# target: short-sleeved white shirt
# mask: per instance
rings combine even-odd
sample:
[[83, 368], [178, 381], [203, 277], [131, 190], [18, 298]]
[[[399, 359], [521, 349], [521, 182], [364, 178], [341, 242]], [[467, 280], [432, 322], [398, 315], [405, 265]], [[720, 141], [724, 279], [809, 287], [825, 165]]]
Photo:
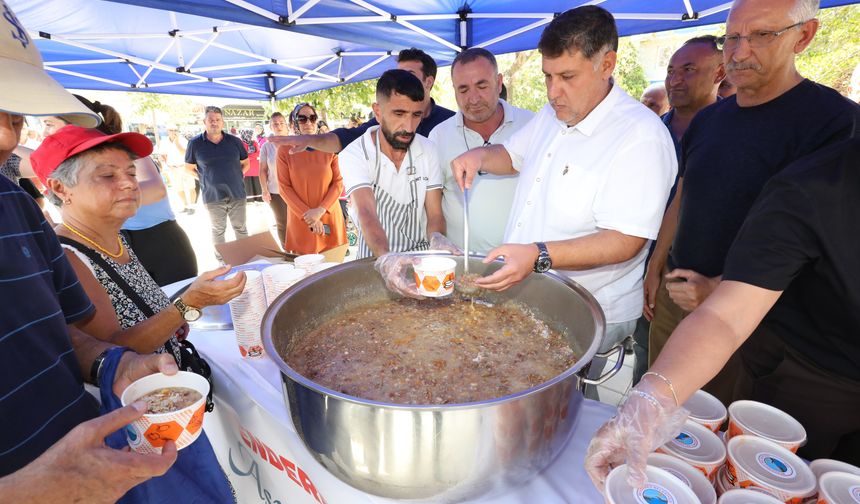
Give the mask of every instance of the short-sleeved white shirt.
[[[398, 171], [394, 164], [384, 153], [380, 153], [378, 178], [376, 172], [377, 150], [373, 138], [380, 126], [375, 126], [370, 128], [358, 139], [351, 143], [339, 153], [339, 164], [344, 183], [346, 195], [350, 196], [355, 190], [365, 187], [373, 189], [374, 182], [396, 202], [402, 205], [409, 205], [413, 199], [412, 186], [416, 187], [416, 208], [419, 213], [418, 228], [426, 241], [427, 218], [424, 206], [427, 191], [442, 190], [442, 177], [435, 145], [424, 137], [416, 134]], [[385, 229], [392, 252], [404, 252], [408, 249], [398, 250], [391, 231]], [[385, 208], [376, 208], [382, 220]]]
[[[167, 138], [161, 142], [161, 151], [160, 153], [166, 156], [166, 162], [169, 167], [180, 167], [184, 168], [185, 162], [185, 153], [179, 150], [174, 143]], [[188, 142], [183, 136], [179, 135], [179, 142], [183, 148], [187, 148]]]
[[[518, 179], [517, 175], [505, 176], [487, 174], [476, 177], [469, 194], [470, 224], [470, 250], [484, 254], [502, 243], [506, 225]], [[448, 238], [459, 247], [463, 248], [463, 194], [456, 183], [450, 168], [450, 162], [456, 157], [470, 149], [486, 145], [480, 134], [464, 126], [463, 113], [458, 111], [455, 115], [436, 126], [431, 132], [429, 138], [437, 147], [441, 164], [440, 168], [444, 182], [442, 207], [446, 222]], [[530, 111], [512, 106], [500, 99], [504, 113], [503, 122], [489, 138], [489, 144], [500, 144], [530, 121], [534, 114]]]
[[268, 141], [261, 146], [260, 159], [265, 159], [267, 164], [267, 186], [270, 193], [275, 194], [279, 194], [279, 191], [277, 179], [277, 156], [278, 146]]
[[[669, 132], [657, 116], [614, 84], [608, 95], [588, 116], [575, 126], [569, 127], [558, 119], [548, 103], [527, 126], [516, 133], [504, 145], [520, 175], [504, 241], [512, 243], [564, 240], [592, 234], [600, 230], [615, 230], [627, 235], [655, 239], [659, 230], [667, 199], [677, 171], [677, 159]], [[624, 262], [581, 271], [558, 270], [590, 291], [601, 305], [609, 323], [623, 322], [639, 318], [642, 307], [642, 280], [648, 248], [647, 244], [636, 256]]]

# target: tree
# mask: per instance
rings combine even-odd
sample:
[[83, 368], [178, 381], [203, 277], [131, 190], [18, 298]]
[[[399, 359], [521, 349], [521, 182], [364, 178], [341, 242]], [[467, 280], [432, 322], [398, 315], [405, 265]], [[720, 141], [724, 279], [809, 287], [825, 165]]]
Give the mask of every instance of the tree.
[[638, 99], [649, 83], [645, 76], [645, 72], [639, 61], [639, 57], [638, 46], [634, 44], [627, 38], [621, 38], [619, 42], [618, 56], [614, 73], [616, 83], [632, 97]]
[[852, 71], [860, 61], [860, 43], [857, 38], [860, 31], [860, 6], [847, 6], [845, 7], [821, 10], [818, 16], [820, 27], [810, 46], [796, 58], [796, 65], [801, 74], [817, 82], [832, 87], [845, 95]]
[[321, 119], [328, 121], [335, 119], [346, 119], [352, 116], [361, 116], [366, 118], [367, 110], [375, 100], [376, 79], [341, 85], [326, 89], [303, 94], [276, 102], [276, 108], [287, 115], [292, 112], [293, 108], [299, 103], [306, 102], [312, 105], [317, 109]]

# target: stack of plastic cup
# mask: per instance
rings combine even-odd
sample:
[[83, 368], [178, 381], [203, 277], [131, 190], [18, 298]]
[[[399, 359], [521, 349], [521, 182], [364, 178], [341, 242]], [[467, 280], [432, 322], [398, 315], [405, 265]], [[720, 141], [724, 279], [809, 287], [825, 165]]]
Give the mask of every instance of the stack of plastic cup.
[[271, 305], [280, 294], [293, 285], [302, 279], [307, 275], [306, 271], [302, 269], [296, 268], [289, 264], [271, 266], [262, 273], [267, 305]]
[[758, 402], [746, 400], [732, 402], [728, 408], [729, 425], [727, 435], [727, 440], [739, 435], [751, 435], [766, 439], [780, 445], [794, 453], [806, 442], [806, 431], [800, 423], [788, 414], [772, 406]]
[[802, 459], [784, 447], [765, 439], [748, 435], [738, 435], [731, 438], [727, 446], [728, 452], [727, 466], [729, 479], [734, 487], [751, 488], [772, 495], [782, 502], [804, 502], [815, 495], [817, 483], [814, 474]]
[[664, 470], [648, 465], [645, 470], [646, 482], [642, 488], [633, 488], [627, 484], [627, 464], [618, 466], [611, 471], [606, 480], [604, 493], [607, 504], [673, 503], [678, 504], [702, 504], [691, 488], [684, 484], [681, 480]]
[[702, 472], [711, 482], [715, 481], [716, 471], [726, 462], [726, 447], [717, 435], [704, 426], [689, 419], [683, 426], [679, 435], [662, 446], [657, 448], [657, 452], [677, 457]]
[[682, 481], [685, 485], [689, 486], [700, 500], [702, 504], [716, 504], [718, 496], [710, 482], [701, 472], [687, 463], [673, 456], [660, 453], [653, 453], [648, 456], [647, 463], [650, 466], [662, 469]]
[[245, 358], [254, 358], [263, 356], [264, 352], [260, 331], [261, 321], [267, 306], [265, 292], [262, 279], [262, 274], [258, 271], [249, 270], [244, 272], [247, 279], [243, 292], [238, 296], [229, 302], [234, 329], [241, 355]]
[[725, 421], [727, 417], [727, 409], [716, 397], [702, 390], [698, 390], [684, 403], [683, 407], [690, 412], [689, 419], [706, 427], [715, 433], [719, 431], [721, 426]]
[[321, 254], [308, 254], [304, 255], [300, 255], [294, 259], [295, 268], [304, 270], [308, 274], [313, 273], [313, 268], [325, 262], [325, 256]]
[[314, 266], [311, 269], [313, 274], [330, 268], [338, 265], [341, 263], [333, 262], [324, 262]]
[[836, 471], [824, 474], [819, 480], [819, 487], [818, 504], [849, 504], [860, 503], [860, 476], [854, 474]]

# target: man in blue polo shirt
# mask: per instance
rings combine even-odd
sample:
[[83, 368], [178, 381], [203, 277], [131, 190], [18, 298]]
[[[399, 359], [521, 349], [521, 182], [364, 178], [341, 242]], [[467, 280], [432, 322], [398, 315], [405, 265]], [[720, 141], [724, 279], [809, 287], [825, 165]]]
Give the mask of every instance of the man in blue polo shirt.
[[[105, 447], [104, 437], [141, 416], [146, 406], [140, 402], [98, 418], [98, 404], [83, 388], [83, 378], [108, 377], [100, 363], [111, 362], [116, 366], [113, 392], [121, 392], [132, 380], [159, 370], [175, 373], [177, 368], [170, 356], [140, 356], [86, 335], [69, 324], [92, 315], [94, 309], [67, 260], [54, 233], [34, 200], [7, 178], [0, 176], [0, 357], [0, 417], [4, 423], [0, 435], [0, 500], [7, 502], [114, 502], [137, 484], [164, 473], [174, 462], [177, 452], [171, 443], [161, 455], [143, 455]], [[0, 165], [16, 147], [25, 115], [60, 115], [68, 122], [90, 127], [97, 125], [99, 119], [43, 72], [41, 58], [32, 40], [4, 1], [0, 0], [0, 65], [4, 70], [0, 75]]]
[[[437, 73], [437, 66], [434, 59], [419, 49], [411, 48], [400, 51], [397, 60], [397, 68], [409, 72], [418, 77], [424, 87], [423, 116], [415, 132], [419, 135], [427, 138], [435, 126], [455, 115], [455, 112], [437, 105], [430, 95]], [[269, 139], [278, 145], [290, 145], [292, 154], [310, 148], [327, 152], [338, 153], [355, 140], [359, 138], [370, 128], [379, 124], [376, 119], [372, 119], [355, 128], [339, 128], [325, 134], [317, 135], [304, 135], [273, 137]]]
[[247, 152], [240, 139], [223, 131], [224, 123], [221, 108], [209, 106], [205, 109], [204, 127], [205, 131], [189, 141], [185, 157], [186, 169], [196, 178], [200, 180], [204, 202], [210, 215], [213, 244], [225, 243], [224, 235], [228, 216], [237, 239], [247, 237], [246, 220], [246, 195], [244, 187], [243, 176], [250, 166]]

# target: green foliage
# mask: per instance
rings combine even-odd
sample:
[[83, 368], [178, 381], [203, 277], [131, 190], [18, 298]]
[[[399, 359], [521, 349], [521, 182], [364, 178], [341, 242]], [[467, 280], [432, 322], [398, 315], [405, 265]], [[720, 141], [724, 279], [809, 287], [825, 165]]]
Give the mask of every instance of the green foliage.
[[638, 99], [649, 83], [645, 75], [645, 71], [639, 62], [639, 57], [638, 46], [634, 45], [628, 38], [621, 38], [619, 42], [618, 56], [614, 73], [616, 83], [632, 97]]
[[348, 118], [354, 115], [360, 115], [366, 118], [369, 107], [375, 100], [376, 79], [342, 85], [336, 87], [299, 95], [276, 102], [276, 108], [286, 115], [292, 111], [296, 104], [304, 102], [310, 103], [316, 108], [322, 119], [328, 121]]
[[853, 70], [860, 61], [860, 6], [850, 6], [822, 10], [818, 16], [820, 27], [810, 46], [797, 57], [796, 64], [800, 73], [806, 77], [845, 93]]

